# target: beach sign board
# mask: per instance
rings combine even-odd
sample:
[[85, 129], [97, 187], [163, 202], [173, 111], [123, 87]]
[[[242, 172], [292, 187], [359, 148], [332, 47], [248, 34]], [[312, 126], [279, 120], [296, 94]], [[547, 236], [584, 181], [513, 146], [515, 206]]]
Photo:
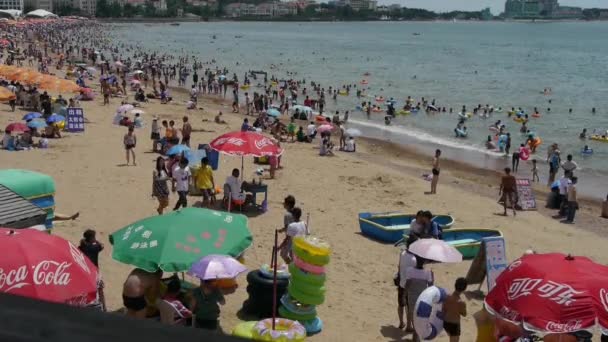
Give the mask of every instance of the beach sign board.
[[472, 263], [466, 276], [467, 282], [470, 284], [480, 284], [480, 288], [484, 280], [486, 280], [489, 292], [495, 285], [497, 277], [508, 265], [506, 257], [506, 245], [503, 237], [490, 237], [482, 239], [482, 247]]
[[535, 196], [532, 187], [531, 181], [528, 179], [517, 179], [516, 182], [517, 182], [518, 202], [516, 206], [518, 210], [537, 210]]
[[84, 128], [85, 124], [84, 119], [84, 113], [83, 108], [67, 108], [67, 131], [72, 132], [84, 132]]
[[491, 237], [482, 239], [482, 248], [485, 252], [486, 258], [486, 274], [487, 272], [486, 280], [489, 293], [496, 284], [496, 280], [500, 274], [508, 265], [506, 257], [506, 245], [503, 237]]

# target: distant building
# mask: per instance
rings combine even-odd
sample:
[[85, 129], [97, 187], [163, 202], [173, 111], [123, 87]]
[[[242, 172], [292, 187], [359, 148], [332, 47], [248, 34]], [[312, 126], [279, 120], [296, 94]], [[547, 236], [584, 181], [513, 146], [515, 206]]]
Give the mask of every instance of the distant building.
[[490, 8], [488, 7], [481, 11], [481, 19], [484, 20], [492, 20], [494, 17], [491, 12]]
[[559, 5], [558, 0], [507, 0], [505, 4], [505, 10], [504, 15], [508, 18], [577, 18], [582, 16], [582, 8], [577, 7], [561, 6]]
[[96, 0], [72, 0], [72, 6], [75, 8], [79, 9], [82, 14], [87, 16], [94, 17], [96, 13]]
[[156, 11], [161, 12], [167, 11], [167, 4], [166, 0], [151, 0], [148, 2], [152, 3], [152, 4], [156, 10]]
[[354, 11], [367, 10], [371, 8], [376, 8], [377, 4], [377, 0], [338, 0], [333, 2], [331, 1], [327, 3], [329, 4], [333, 3], [338, 7], [343, 7], [347, 6], [351, 7]]
[[16, 10], [23, 11], [24, 5], [23, 0], [0, 0], [0, 10]]
[[52, 0], [24, 0], [24, 7], [28, 7], [36, 9], [41, 9], [49, 11], [52, 11], [53, 7], [53, 5]]

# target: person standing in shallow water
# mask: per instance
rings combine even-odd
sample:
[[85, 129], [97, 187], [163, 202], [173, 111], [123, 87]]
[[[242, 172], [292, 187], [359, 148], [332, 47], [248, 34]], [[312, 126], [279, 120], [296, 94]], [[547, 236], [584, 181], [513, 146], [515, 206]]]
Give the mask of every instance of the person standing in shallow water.
[[429, 194], [436, 194], [437, 185], [439, 180], [440, 168], [440, 162], [441, 150], [437, 149], [435, 152], [435, 155], [433, 159], [432, 166], [432, 174], [433, 176], [431, 182], [431, 190]]

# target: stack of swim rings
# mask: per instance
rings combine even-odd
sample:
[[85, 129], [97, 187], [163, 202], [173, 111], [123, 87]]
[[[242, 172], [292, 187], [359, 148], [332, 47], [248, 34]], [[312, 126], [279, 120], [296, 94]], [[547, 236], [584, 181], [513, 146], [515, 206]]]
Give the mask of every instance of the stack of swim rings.
[[438, 336], [443, 329], [443, 316], [442, 307], [447, 295], [446, 291], [443, 288], [432, 286], [423, 291], [417, 299], [414, 312], [413, 324], [417, 334], [423, 340], [431, 340]]
[[[247, 290], [249, 297], [244, 307], [245, 310], [248, 314], [262, 318], [272, 316], [274, 299], [273, 294], [273, 286], [274, 270], [268, 265], [263, 265], [260, 269], [251, 271], [247, 276], [248, 285]], [[286, 294], [289, 281], [289, 274], [286, 266], [279, 266], [277, 273], [277, 299]]]
[[293, 242], [293, 255], [294, 261], [289, 266], [289, 272], [291, 276], [290, 282], [288, 288], [288, 293], [281, 298], [281, 306], [279, 309], [279, 315], [286, 318], [300, 322], [305, 327], [307, 335], [312, 335], [320, 332], [323, 327], [323, 322], [317, 315], [316, 306], [322, 304], [325, 299], [325, 284], [326, 280], [325, 267], [330, 261], [331, 248], [328, 244], [317, 238], [310, 236], [303, 236], [301, 237], [296, 237]]

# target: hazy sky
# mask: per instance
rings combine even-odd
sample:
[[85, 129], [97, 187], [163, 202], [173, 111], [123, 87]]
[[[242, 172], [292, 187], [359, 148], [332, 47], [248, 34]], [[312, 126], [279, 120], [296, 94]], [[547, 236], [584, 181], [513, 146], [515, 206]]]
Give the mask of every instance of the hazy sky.
[[[379, 0], [379, 4], [390, 4], [397, 3], [403, 5], [401, 6], [416, 8], [423, 8], [436, 11], [467, 10], [478, 10], [486, 7], [490, 7], [493, 13], [497, 15], [504, 10], [505, 0]], [[608, 1], [604, 0], [559, 0], [560, 5], [567, 6], [577, 6], [587, 8], [595, 7], [602, 8], [608, 8]]]

